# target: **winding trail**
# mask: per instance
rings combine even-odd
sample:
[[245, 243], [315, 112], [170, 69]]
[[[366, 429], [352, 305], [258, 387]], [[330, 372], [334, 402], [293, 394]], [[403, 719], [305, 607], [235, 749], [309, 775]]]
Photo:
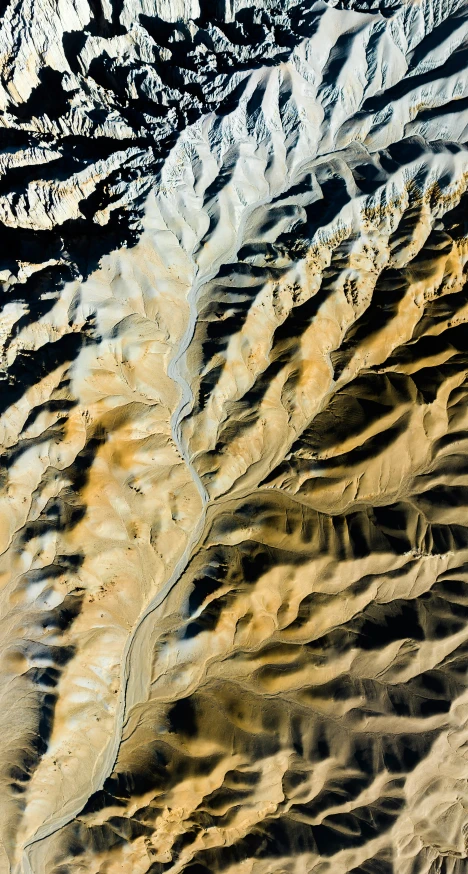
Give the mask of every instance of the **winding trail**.
[[207, 514], [212, 505], [229, 501], [229, 495], [223, 495], [211, 500], [197, 472], [191, 463], [189, 454], [182, 437], [182, 422], [190, 413], [193, 402], [193, 392], [183, 373], [185, 356], [193, 338], [197, 320], [197, 303], [200, 289], [217, 275], [221, 264], [229, 262], [236, 255], [248, 218], [254, 209], [271, 201], [273, 194], [281, 190], [282, 185], [278, 182], [277, 191], [273, 191], [270, 183], [267, 195], [243, 206], [235, 236], [230, 246], [220, 251], [217, 258], [213, 259], [208, 270], [202, 272], [193, 254], [194, 278], [186, 299], [189, 307], [187, 327], [168, 366], [167, 375], [179, 386], [181, 393], [180, 400], [171, 418], [172, 439], [187, 467], [200, 495], [202, 507], [199, 517], [185, 548], [171, 575], [165, 584], [153, 597], [139, 618], [127, 640], [122, 658], [123, 667], [119, 697], [115, 716], [113, 736], [95, 764], [90, 791], [76, 799], [72, 810], [45, 823], [24, 846], [23, 859], [14, 870], [14, 874], [48, 874], [38, 855], [40, 844], [58, 832], [78, 815], [90, 797], [103, 786], [116, 764], [124, 727], [129, 713], [135, 705], [146, 699], [151, 683], [151, 659], [145, 658], [145, 649], [149, 636], [146, 632], [147, 623], [176, 585], [187, 567], [206, 527]]
[[[121, 685], [115, 720], [113, 737], [95, 766], [91, 789], [86, 795], [77, 799], [75, 807], [64, 816], [52, 819], [36, 832], [35, 836], [25, 844], [22, 862], [15, 868], [15, 874], [38, 874], [43, 869], [32, 862], [39, 844], [57, 832], [75, 818], [90, 796], [100, 789], [115, 766], [128, 713], [134, 705], [146, 697], [151, 682], [150, 673], [151, 660], [144, 657], [143, 651], [147, 637], [145, 631], [148, 620], [170, 593], [189, 564], [194, 548], [199, 541], [205, 527], [206, 514], [209, 501], [208, 495], [197, 472], [191, 464], [188, 451], [182, 440], [181, 425], [193, 402], [193, 394], [189, 384], [181, 372], [181, 366], [194, 334], [197, 315], [196, 303], [200, 286], [207, 281], [207, 277], [202, 277], [193, 283], [187, 298], [189, 306], [189, 318], [186, 330], [168, 367], [168, 375], [181, 388], [181, 399], [171, 418], [171, 431], [174, 443], [188, 468], [201, 498], [202, 510], [184, 551], [166, 584], [155, 594], [135, 625], [127, 641], [122, 660], [124, 666], [121, 677]], [[145, 664], [148, 671], [142, 671]], [[138, 670], [133, 670], [136, 663]]]

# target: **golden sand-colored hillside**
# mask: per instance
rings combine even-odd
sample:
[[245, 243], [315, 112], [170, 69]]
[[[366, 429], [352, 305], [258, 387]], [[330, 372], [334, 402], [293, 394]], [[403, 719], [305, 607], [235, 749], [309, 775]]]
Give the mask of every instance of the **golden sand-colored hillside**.
[[0, 450], [0, 874], [465, 874], [468, 870], [468, 150], [468, 6], [459, 0], [302, 0], [213, 3], [179, 0], [11, 0], [3, 5], [0, 33]]

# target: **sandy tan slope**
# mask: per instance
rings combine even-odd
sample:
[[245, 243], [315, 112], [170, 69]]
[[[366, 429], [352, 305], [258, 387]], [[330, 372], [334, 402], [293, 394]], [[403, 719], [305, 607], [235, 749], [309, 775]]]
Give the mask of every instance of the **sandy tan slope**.
[[2, 250], [0, 560], [0, 871], [20, 874], [464, 874], [468, 865], [467, 658], [468, 634], [467, 327], [467, 10], [462, 2], [352, 3], [221, 4], [154, 2], [28, 4], [23, 1], [5, 7], [1, 47], [0, 215]]

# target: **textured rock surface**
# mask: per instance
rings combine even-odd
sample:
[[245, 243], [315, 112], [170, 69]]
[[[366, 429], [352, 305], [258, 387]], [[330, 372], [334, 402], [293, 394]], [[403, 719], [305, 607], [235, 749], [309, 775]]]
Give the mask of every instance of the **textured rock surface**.
[[0, 485], [0, 873], [8, 874], [466, 874], [468, 866], [468, 294], [467, 5], [459, 0], [256, 2], [254, 8], [242, 0], [11, 0], [2, 4], [0, 39], [0, 281], [0, 435], [2, 466]]

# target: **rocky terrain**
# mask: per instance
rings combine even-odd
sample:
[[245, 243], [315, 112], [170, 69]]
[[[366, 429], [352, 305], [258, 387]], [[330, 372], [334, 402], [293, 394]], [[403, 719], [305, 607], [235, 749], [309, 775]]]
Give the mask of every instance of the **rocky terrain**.
[[468, 858], [468, 3], [460, 0], [161, 0], [3, 0], [0, 33], [0, 452], [0, 874], [467, 874]]

